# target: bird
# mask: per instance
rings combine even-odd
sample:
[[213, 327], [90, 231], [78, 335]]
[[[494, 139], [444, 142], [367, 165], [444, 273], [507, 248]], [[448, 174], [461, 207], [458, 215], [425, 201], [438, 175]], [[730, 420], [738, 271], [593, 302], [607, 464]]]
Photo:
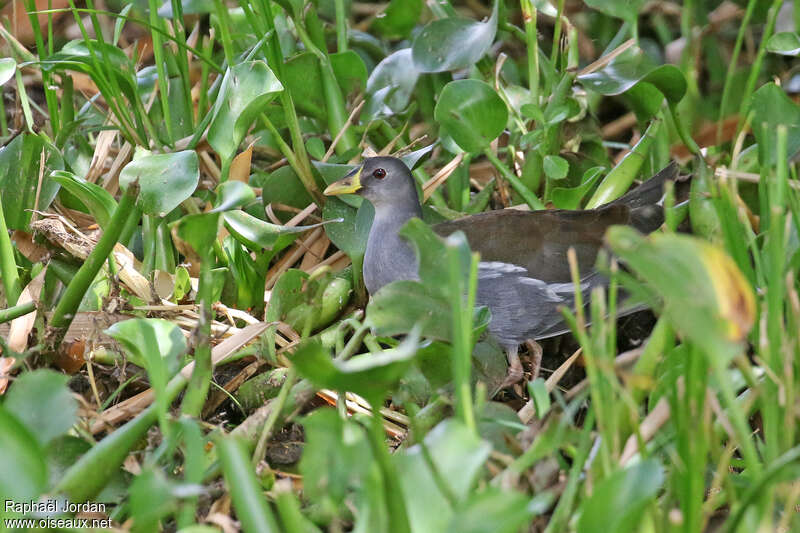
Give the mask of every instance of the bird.
[[[505, 386], [521, 381], [524, 375], [518, 352], [521, 343], [549, 338], [569, 331], [560, 310], [562, 306], [574, 308], [575, 295], [567, 255], [570, 248], [574, 248], [580, 274], [580, 291], [587, 297], [592, 288], [607, 283], [607, 279], [594, 269], [597, 253], [602, 248], [605, 231], [612, 225], [630, 225], [643, 233], [650, 233], [662, 225], [664, 218], [662, 205], [664, 183], [677, 177], [677, 167], [673, 161], [654, 176], [618, 199], [594, 209], [580, 210], [553, 209], [532, 211], [499, 209], [439, 223], [431, 227], [442, 238], [459, 231], [463, 232], [472, 251], [480, 253], [477, 276], [476, 305], [488, 307], [491, 317], [488, 329], [506, 353], [509, 365]], [[388, 156], [366, 158], [352, 172], [325, 188], [324, 195], [357, 194], [374, 206], [374, 218], [368, 235], [363, 264], [363, 279], [368, 293], [373, 295], [385, 285], [398, 280], [418, 280], [418, 258], [409, 244], [398, 232], [413, 217], [422, 218], [422, 210], [415, 182], [410, 170], [402, 160]]]

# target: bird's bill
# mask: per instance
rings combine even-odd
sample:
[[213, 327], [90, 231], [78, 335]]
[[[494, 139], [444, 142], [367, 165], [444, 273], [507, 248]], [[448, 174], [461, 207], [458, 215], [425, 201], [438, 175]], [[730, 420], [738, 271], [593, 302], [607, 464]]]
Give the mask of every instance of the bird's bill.
[[363, 166], [359, 166], [356, 170], [352, 172], [343, 178], [331, 184], [324, 190], [324, 194], [329, 196], [347, 194], [353, 194], [361, 189], [360, 177]]

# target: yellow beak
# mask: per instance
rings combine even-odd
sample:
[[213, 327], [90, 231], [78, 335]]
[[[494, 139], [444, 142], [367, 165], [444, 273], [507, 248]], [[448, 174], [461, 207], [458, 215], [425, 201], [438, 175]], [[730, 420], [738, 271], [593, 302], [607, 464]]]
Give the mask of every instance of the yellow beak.
[[355, 193], [361, 189], [360, 176], [363, 167], [359, 167], [355, 172], [331, 184], [324, 190], [324, 194], [329, 196]]

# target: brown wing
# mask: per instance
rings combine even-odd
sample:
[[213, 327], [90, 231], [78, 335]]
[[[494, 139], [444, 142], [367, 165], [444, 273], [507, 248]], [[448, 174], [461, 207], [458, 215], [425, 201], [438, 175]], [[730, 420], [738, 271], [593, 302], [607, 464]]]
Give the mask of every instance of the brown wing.
[[575, 248], [581, 275], [589, 274], [594, 265], [597, 254], [603, 243], [603, 237], [608, 227], [617, 224], [630, 224], [632, 211], [625, 205], [609, 205], [594, 210], [574, 211], [562, 210], [528, 211], [506, 210], [492, 211], [438, 224], [433, 228], [441, 237], [463, 230], [472, 249], [480, 253], [482, 261], [497, 261], [514, 264], [527, 269], [531, 276], [549, 283], [570, 282], [567, 252], [571, 246]]

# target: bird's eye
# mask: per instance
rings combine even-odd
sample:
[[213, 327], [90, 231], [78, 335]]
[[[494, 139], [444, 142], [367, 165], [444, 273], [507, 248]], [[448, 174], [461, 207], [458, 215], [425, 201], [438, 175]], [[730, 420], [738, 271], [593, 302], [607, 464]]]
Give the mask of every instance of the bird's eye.
[[372, 174], [376, 179], [383, 179], [386, 175], [386, 171], [382, 168], [377, 168], [379, 169], [374, 170]]

